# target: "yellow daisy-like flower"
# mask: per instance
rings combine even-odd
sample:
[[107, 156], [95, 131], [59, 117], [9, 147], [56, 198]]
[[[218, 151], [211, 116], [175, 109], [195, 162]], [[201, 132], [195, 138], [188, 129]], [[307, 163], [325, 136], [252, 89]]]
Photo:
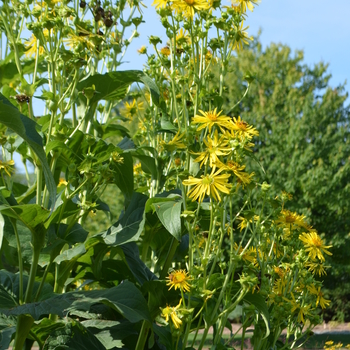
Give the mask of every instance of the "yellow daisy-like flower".
[[248, 26], [244, 28], [243, 27], [243, 20], [238, 28], [237, 26], [236, 29], [235, 41], [232, 48], [233, 50], [235, 49], [238, 51], [242, 51], [243, 49], [243, 45], [249, 45], [249, 41], [253, 41], [253, 37], [248, 37], [246, 30], [250, 27]]
[[307, 269], [310, 271], [314, 274], [318, 274], [319, 276], [326, 275], [327, 275], [325, 268], [325, 267], [322, 263], [314, 262], [308, 262], [304, 265], [309, 268]]
[[236, 134], [236, 135], [242, 139], [250, 139], [254, 136], [258, 136], [259, 132], [254, 128], [246, 122], [242, 120], [240, 116], [236, 119], [234, 116], [233, 121], [231, 119], [229, 126], [226, 127], [230, 129]]
[[289, 211], [290, 210], [283, 210], [282, 209], [281, 214], [277, 220], [276, 219], [276, 223], [279, 227], [291, 229], [303, 228], [312, 231], [312, 229], [307, 223], [305, 220], [306, 217], [303, 215], [298, 215], [297, 213]]
[[167, 142], [163, 141], [160, 142], [160, 148], [163, 149], [168, 150], [166, 151], [172, 152], [178, 149], [186, 149], [187, 147], [184, 143], [183, 141], [185, 134], [186, 133], [180, 134], [180, 130], [173, 138], [172, 140]]
[[323, 254], [324, 253], [328, 255], [332, 255], [333, 254], [326, 249], [333, 247], [331, 245], [329, 246], [325, 246], [322, 239], [321, 238], [317, 233], [318, 232], [312, 231], [314, 232], [307, 233], [303, 233], [299, 235], [299, 239], [303, 242], [307, 252], [309, 252], [309, 255], [313, 261], [317, 258], [316, 257], [321, 261], [325, 261]]
[[169, 290], [174, 287], [175, 290], [178, 289], [182, 290], [184, 292], [189, 292], [191, 287], [191, 285], [187, 282], [192, 279], [185, 270], [176, 270], [172, 272], [171, 272], [167, 278], [169, 281], [167, 282], [167, 286], [170, 286]]
[[4, 161], [4, 162], [0, 160], [0, 171], [5, 171], [8, 176], [11, 176], [11, 173], [15, 172], [13, 167], [15, 163], [14, 160]]
[[228, 174], [219, 175], [222, 170], [218, 170], [215, 174], [213, 170], [212, 173], [205, 176], [203, 175], [199, 178], [195, 178], [191, 176], [186, 180], [182, 181], [185, 186], [189, 186], [194, 185], [194, 188], [188, 192], [188, 196], [194, 201], [198, 199], [199, 202], [202, 202], [205, 196], [212, 196], [214, 200], [221, 201], [220, 192], [228, 194], [230, 193], [230, 189], [233, 185], [228, 183], [228, 178], [232, 175]]
[[256, 4], [260, 3], [260, 0], [232, 0], [232, 4], [235, 6], [240, 6], [241, 8], [241, 10], [244, 14], [247, 10], [247, 8], [251, 11], [253, 12], [254, 8], [253, 4], [254, 4], [258, 5]]
[[155, 9], [165, 8], [170, 1], [166, 0], [154, 0], [154, 3], [153, 1], [152, 6], [154, 6], [157, 8]]
[[181, 46], [182, 44], [186, 43], [190, 43], [191, 40], [189, 35], [187, 33], [185, 29], [184, 31], [182, 27], [179, 32], [176, 35], [176, 43]]
[[182, 300], [181, 298], [179, 304], [175, 307], [171, 307], [167, 306], [167, 307], [162, 309], [162, 317], [164, 317], [167, 323], [168, 321], [169, 323], [169, 315], [176, 329], [180, 328], [182, 321], [179, 317], [177, 313], [177, 311], [180, 307], [182, 302]]
[[243, 260], [247, 263], [251, 263], [255, 265], [256, 261], [256, 257], [257, 255], [256, 251], [254, 247], [249, 247], [243, 254], [243, 248], [241, 247], [240, 246], [238, 250], [238, 246], [236, 242], [234, 245], [234, 249], [235, 249], [237, 253], [236, 254], [241, 256]]
[[182, 13], [185, 17], [189, 18], [193, 18], [195, 13], [195, 10], [200, 11], [207, 10], [211, 7], [207, 0], [174, 0], [172, 6], [176, 13]]
[[223, 133], [225, 126], [227, 128], [228, 123], [231, 121], [231, 118], [227, 116], [220, 116], [221, 112], [223, 111], [217, 112], [217, 108], [216, 108], [212, 111], [205, 112], [201, 110], [198, 111], [202, 114], [202, 116], [198, 115], [195, 116], [192, 121], [192, 124], [201, 124], [197, 129], [197, 131], [199, 131], [207, 127], [208, 127], [210, 133], [213, 126], [217, 125]]
[[141, 48], [136, 51], [140, 54], [146, 54], [147, 53], [147, 49], [146, 46], [141, 46]]
[[323, 297], [323, 293], [321, 291], [321, 287], [319, 286], [317, 290], [314, 284], [311, 284], [313, 285], [307, 287], [310, 293], [316, 296], [317, 296], [316, 304], [316, 308], [320, 303], [321, 308], [324, 309], [329, 306], [331, 301], [326, 299]]
[[143, 110], [143, 102], [138, 102], [138, 104], [134, 98], [132, 102], [132, 103], [125, 102], [124, 104], [124, 108], [122, 112], [122, 113], [126, 118], [131, 119], [136, 114], [138, 110]]
[[227, 142], [223, 136], [218, 140], [218, 133], [216, 129], [213, 139], [208, 136], [206, 141], [205, 138], [203, 141], [206, 147], [205, 151], [198, 153], [192, 153], [200, 156], [193, 161], [197, 162], [201, 162], [200, 166], [201, 168], [203, 164], [207, 164], [209, 159], [209, 166], [214, 169], [216, 168], [216, 164], [219, 160], [218, 156], [224, 156], [228, 155], [231, 151], [227, 146]]
[[229, 159], [226, 163], [218, 162], [217, 165], [221, 170], [232, 171], [239, 181], [240, 182], [238, 183], [243, 185], [243, 187], [248, 184], [252, 181], [252, 177], [256, 174], [253, 171], [251, 174], [247, 174], [249, 173], [242, 171], [245, 169], [245, 165], [241, 165]]
[[170, 56], [170, 54], [171, 52], [169, 47], [168, 46], [164, 46], [166, 47], [161, 48], [160, 53], [165, 56]]

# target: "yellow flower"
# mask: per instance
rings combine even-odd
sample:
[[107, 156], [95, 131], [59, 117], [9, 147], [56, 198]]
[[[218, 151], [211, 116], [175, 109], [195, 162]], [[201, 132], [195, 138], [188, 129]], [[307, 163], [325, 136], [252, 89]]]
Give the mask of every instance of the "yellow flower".
[[124, 108], [122, 112], [122, 113], [126, 118], [131, 119], [136, 114], [138, 110], [143, 110], [143, 102], [138, 102], [138, 104], [134, 98], [132, 102], [132, 103], [125, 102], [124, 104]]
[[316, 308], [320, 303], [321, 308], [324, 309], [329, 306], [329, 305], [331, 301], [326, 299], [323, 297], [323, 293], [321, 291], [321, 287], [319, 286], [317, 290], [314, 284], [311, 284], [313, 285], [307, 287], [310, 293], [317, 296], [316, 304]]
[[8, 176], [11, 176], [11, 173], [14, 172], [14, 168], [13, 167], [15, 163], [14, 160], [4, 161], [4, 162], [0, 160], [0, 171], [4, 170]]
[[217, 113], [217, 108], [216, 108], [212, 111], [205, 112], [201, 110], [198, 111], [202, 114], [202, 116], [198, 115], [195, 116], [192, 121], [192, 124], [202, 124], [197, 128], [197, 132], [207, 127], [209, 128], [209, 132], [211, 132], [212, 126], [217, 125], [223, 133], [223, 127], [227, 128], [227, 124], [231, 121], [231, 118], [227, 116], [221, 116], [219, 115], [223, 112], [221, 111]]
[[250, 247], [246, 250], [245, 250], [243, 254], [243, 248], [241, 247], [240, 246], [238, 250], [238, 246], [236, 242], [234, 245], [234, 249], [236, 250], [236, 254], [241, 256], [243, 260], [247, 263], [251, 263], [255, 265], [256, 261], [256, 251], [254, 247]]
[[140, 54], [146, 54], [147, 53], [147, 49], [146, 46], [142, 46], [141, 48], [136, 51]]
[[210, 175], [203, 176], [202, 174], [201, 178], [195, 178], [191, 176], [186, 180], [182, 181], [185, 186], [195, 185], [193, 186], [195, 187], [188, 192], [188, 196], [194, 201], [198, 199], [201, 203], [206, 195], [212, 196], [214, 200], [221, 201], [220, 192], [228, 194], [230, 193], [229, 189], [233, 186], [227, 183], [230, 174], [225, 174], [219, 175], [222, 170], [218, 170], [215, 174], [213, 170]]
[[63, 178], [59, 178], [59, 180], [58, 187], [63, 186], [67, 186], [68, 184], [68, 182]]
[[309, 268], [307, 269], [310, 271], [314, 274], [318, 274], [319, 276], [326, 275], [327, 275], [326, 270], [325, 272], [325, 267], [322, 263], [314, 262], [308, 262], [304, 265]]
[[242, 171], [245, 169], [245, 165], [241, 165], [231, 160], [228, 160], [225, 164], [221, 162], [216, 163], [220, 169], [229, 171], [233, 172], [236, 177], [239, 178], [236, 180], [239, 180], [240, 184], [243, 184], [243, 187], [251, 182], [252, 178], [255, 174], [254, 173], [248, 174], [249, 173]]
[[316, 257], [321, 261], [325, 260], [323, 253], [327, 254], [328, 255], [332, 255], [332, 253], [327, 250], [329, 248], [333, 246], [329, 245], [331, 246], [325, 246], [322, 239], [320, 237], [317, 233], [318, 232], [312, 231], [314, 232], [307, 233], [303, 233], [299, 235], [299, 239], [303, 242], [307, 252], [309, 252], [309, 255], [313, 261], [317, 258]]
[[170, 56], [170, 50], [169, 46], [165, 46], [160, 49], [160, 53], [165, 56]]
[[226, 127], [228, 128], [235, 132], [236, 135], [242, 139], [250, 139], [254, 136], [258, 136], [259, 132], [254, 128], [250, 125], [241, 119], [240, 115], [237, 119], [234, 116], [233, 120], [234, 121], [230, 120], [230, 124]]
[[186, 43], [190, 43], [190, 37], [186, 32], [186, 30], [184, 30], [181, 28], [179, 32], [176, 35], [176, 43], [181, 46], [182, 44]]
[[283, 210], [282, 209], [281, 214], [277, 220], [276, 219], [276, 224], [280, 227], [287, 228], [291, 229], [304, 228], [308, 230], [312, 230], [312, 228], [306, 223], [305, 218], [307, 218], [303, 215], [298, 215], [297, 213], [289, 211], [290, 210]]
[[156, 8], [157, 9], [164, 8], [166, 7], [168, 2], [171, 2], [167, 0], [154, 0], [154, 3], [153, 1], [152, 6], [155, 6]]
[[179, 304], [175, 307], [171, 307], [167, 306], [167, 307], [162, 309], [162, 317], [164, 317], [167, 323], [168, 321], [169, 323], [169, 315], [176, 329], [180, 328], [180, 327], [182, 323], [181, 319], [178, 316], [177, 311], [181, 305], [182, 301], [182, 299], [181, 298]]
[[241, 8], [241, 10], [244, 14], [247, 10], [247, 8], [251, 11], [253, 11], [254, 7], [253, 4], [257, 4], [256, 5], [261, 1], [259, 0], [232, 0], [232, 4], [236, 6], [240, 6]]
[[282, 298], [285, 300], [291, 303], [292, 307], [291, 311], [292, 313], [298, 309], [299, 309], [298, 316], [298, 322], [301, 322], [305, 324], [305, 321], [304, 316], [307, 316], [311, 310], [311, 304], [302, 306], [297, 302], [295, 300], [293, 293], [291, 293], [292, 299], [293, 300], [289, 300], [286, 298]]
[[173, 286], [175, 290], [179, 288], [181, 290], [184, 292], [189, 292], [190, 290], [191, 285], [187, 282], [191, 280], [191, 278], [185, 270], [176, 270], [172, 272], [171, 272], [167, 278], [169, 281], [167, 282], [167, 286], [170, 286], [169, 291]]
[[[26, 51], [25, 54], [28, 57], [32, 57], [30, 56], [36, 55], [37, 49], [37, 44], [38, 40], [37, 39], [33, 34], [30, 39], [24, 43]], [[39, 56], [44, 53], [44, 48], [40, 46], [39, 47]]]
[[234, 50], [235, 48], [238, 52], [239, 51], [243, 50], [243, 44], [248, 45], [249, 45], [249, 41], [253, 41], [253, 37], [248, 37], [246, 30], [250, 27], [248, 26], [244, 28], [243, 27], [243, 21], [242, 21], [240, 26], [236, 28], [235, 42], [234, 43], [232, 49]]
[[210, 4], [205, 0], [174, 0], [172, 6], [176, 13], [182, 13], [185, 17], [189, 18], [193, 18], [196, 10], [198, 11], [207, 10], [210, 8]]
[[170, 152], [172, 152], [176, 150], [177, 149], [186, 149], [187, 147], [182, 141], [186, 133], [180, 134], [180, 130], [173, 138], [170, 142], [161, 141], [160, 144], [161, 149], [164, 149]]
[[216, 164], [219, 160], [218, 156], [223, 156], [228, 155], [231, 151], [227, 146], [227, 141], [224, 141], [224, 135], [218, 141], [218, 133], [216, 129], [212, 140], [208, 135], [207, 140], [204, 139], [203, 141], [206, 147], [207, 147], [204, 152], [196, 153], [192, 153], [200, 156], [193, 161], [197, 162], [201, 162], [200, 167], [204, 164], [208, 164], [207, 163], [209, 159], [209, 166], [214, 169], [216, 168]]

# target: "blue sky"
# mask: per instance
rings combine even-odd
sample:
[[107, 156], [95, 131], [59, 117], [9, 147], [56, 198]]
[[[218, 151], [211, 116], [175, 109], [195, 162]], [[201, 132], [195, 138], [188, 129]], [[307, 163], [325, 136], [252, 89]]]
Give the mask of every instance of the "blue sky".
[[[262, 32], [260, 39], [264, 48], [272, 42], [286, 44], [291, 47], [293, 51], [297, 49], [304, 51], [304, 60], [307, 65], [312, 65], [321, 61], [329, 64], [328, 72], [332, 74], [330, 85], [334, 87], [347, 81], [346, 90], [350, 92], [350, 0], [339, 0], [335, 1], [327, 0], [261, 0], [260, 5], [255, 7], [254, 12], [248, 12], [248, 17], [246, 23], [250, 27], [248, 31], [249, 35], [256, 35], [261, 28]], [[157, 35], [164, 38], [163, 44], [166, 42], [164, 31], [157, 17], [156, 11], [151, 5], [154, 0], [143, 0], [148, 7], [144, 11], [144, 18], [146, 22], [139, 27], [140, 36], [131, 44], [125, 57], [125, 63], [120, 69], [141, 69], [146, 56], [139, 56], [136, 50], [143, 45], [148, 45], [148, 36]], [[222, 0], [222, 5], [226, 1], [228, 5], [230, 0]]]

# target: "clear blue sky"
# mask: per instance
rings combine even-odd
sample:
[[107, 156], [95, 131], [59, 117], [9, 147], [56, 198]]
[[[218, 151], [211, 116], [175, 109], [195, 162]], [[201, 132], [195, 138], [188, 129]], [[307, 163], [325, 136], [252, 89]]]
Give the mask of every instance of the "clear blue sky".
[[[256, 35], [261, 28], [263, 30], [260, 39], [264, 48], [272, 42], [286, 44], [294, 50], [303, 49], [305, 64], [312, 65], [321, 61], [329, 64], [328, 72], [332, 74], [331, 86], [335, 87], [347, 81], [346, 90], [350, 93], [350, 0], [261, 0], [260, 5], [255, 7], [254, 12], [248, 11], [248, 17], [246, 23], [250, 27], [248, 31], [249, 35]], [[164, 31], [157, 17], [156, 11], [151, 5], [154, 0], [143, 0], [147, 7], [144, 11], [144, 18], [146, 22], [139, 27], [140, 37], [134, 40], [125, 57], [125, 62], [120, 69], [141, 69], [146, 56], [139, 56], [136, 50], [143, 45], [148, 45], [148, 36], [156, 35], [164, 38], [163, 45], [166, 41]], [[222, 4], [230, 4], [230, 0], [222, 0]]]

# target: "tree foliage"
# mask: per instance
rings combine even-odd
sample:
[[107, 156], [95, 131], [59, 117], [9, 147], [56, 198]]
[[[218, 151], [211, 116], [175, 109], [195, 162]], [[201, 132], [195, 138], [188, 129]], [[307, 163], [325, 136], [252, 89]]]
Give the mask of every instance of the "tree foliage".
[[312, 217], [312, 224], [334, 247], [331, 268], [326, 279], [328, 286], [340, 286], [350, 282], [350, 268], [348, 264], [347, 253], [350, 247], [350, 130], [349, 126], [350, 114], [350, 105], [346, 106], [347, 93], [343, 84], [333, 89], [329, 83], [331, 76], [327, 71], [328, 65], [321, 62], [311, 67], [303, 63], [303, 51], [297, 51], [293, 54], [288, 46], [280, 44], [272, 44], [264, 50], [259, 42], [255, 41], [250, 50], [243, 50], [232, 60], [227, 79], [224, 111], [230, 110], [234, 101], [243, 96], [250, 80], [250, 93], [230, 112], [231, 116], [240, 116], [250, 124], [256, 125], [260, 133], [254, 153], [261, 166], [254, 162], [246, 166], [260, 175], [279, 192], [283, 190], [293, 194], [293, 199], [290, 204], [293, 209]]

